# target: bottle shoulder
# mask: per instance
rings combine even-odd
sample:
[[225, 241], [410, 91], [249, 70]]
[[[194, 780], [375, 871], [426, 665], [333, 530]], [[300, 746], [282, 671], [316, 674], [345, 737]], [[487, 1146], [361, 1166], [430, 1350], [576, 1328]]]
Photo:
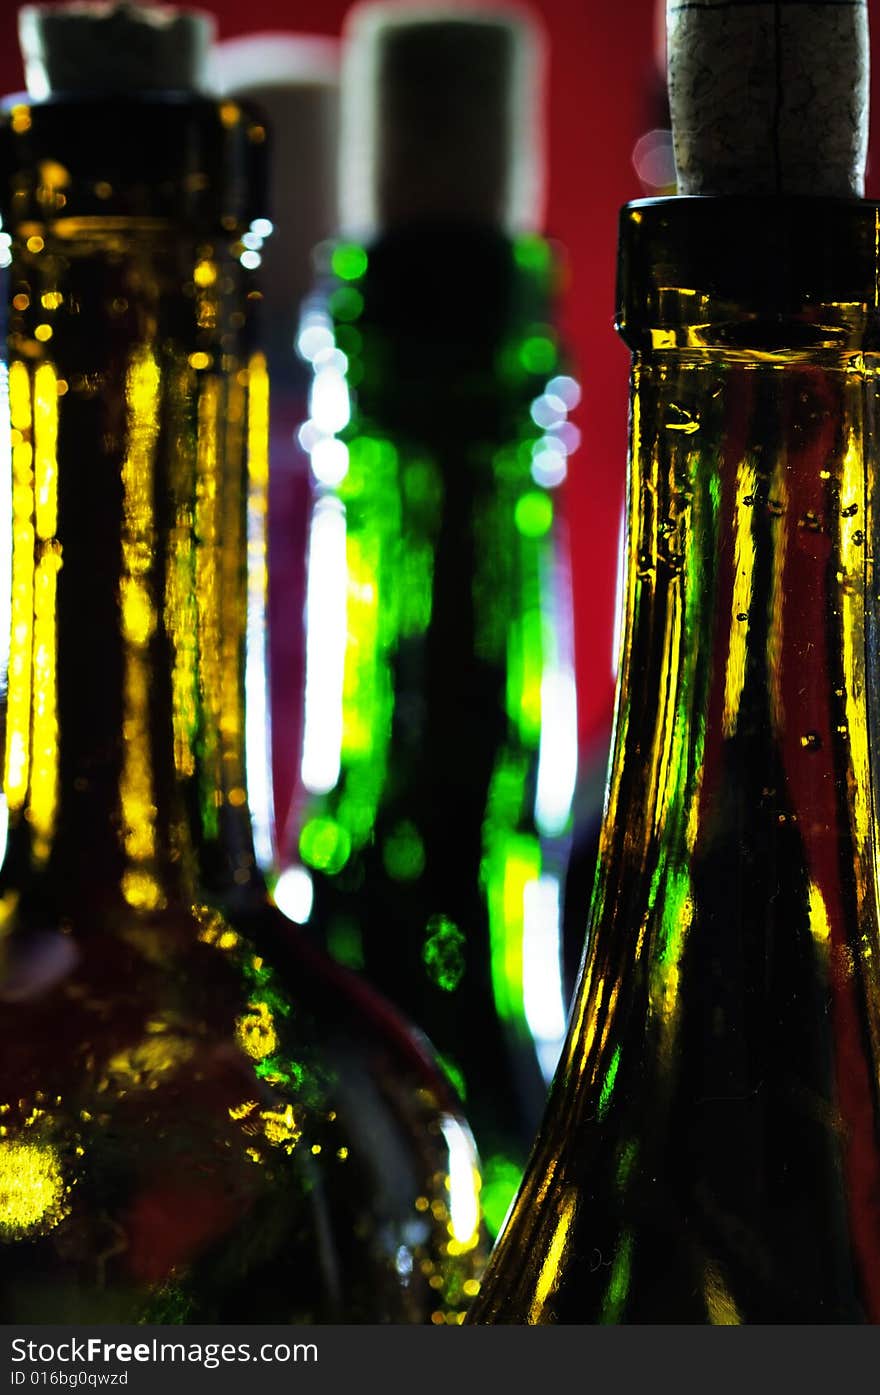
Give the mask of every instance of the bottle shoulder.
[[[112, 937], [19, 927], [8, 939], [0, 1030], [3, 1119], [0, 1171], [18, 1178], [0, 1212], [7, 1259], [25, 1252], [27, 1276], [46, 1313], [66, 1311], [72, 1285], [109, 1320], [134, 1320], [160, 1310], [171, 1286], [190, 1320], [264, 1320], [428, 1321], [432, 1312], [461, 1312], [483, 1256], [471, 1137], [416, 1042], [344, 974], [292, 943], [280, 914], [268, 909], [237, 929], [216, 912], [200, 909], [129, 918]], [[0, 1273], [4, 1301], [17, 1316], [25, 1316], [28, 1284], [14, 1296], [10, 1274]], [[471, 1197], [451, 1196], [445, 1181], [464, 1162], [471, 1181]], [[104, 1262], [106, 1301], [97, 1292], [102, 1253], [113, 1235], [117, 1249]]]

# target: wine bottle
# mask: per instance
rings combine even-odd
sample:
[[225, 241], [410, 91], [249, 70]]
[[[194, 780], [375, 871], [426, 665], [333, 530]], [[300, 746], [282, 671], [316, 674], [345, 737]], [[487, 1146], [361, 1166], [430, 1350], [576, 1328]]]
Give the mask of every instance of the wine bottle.
[[456, 1322], [475, 1287], [482, 1253], [475, 1155], [469, 1134], [434, 1065], [385, 1004], [302, 941], [269, 902], [256, 864], [248, 798], [261, 770], [246, 697], [260, 678], [268, 375], [248, 317], [257, 296], [243, 236], [263, 214], [256, 182], [267, 131], [255, 112], [197, 94], [207, 23], [200, 14], [125, 6], [26, 8], [21, 28], [33, 100], [13, 99], [0, 129], [0, 196], [9, 261], [8, 400], [12, 426], [11, 642], [9, 647], [4, 782], [8, 832], [0, 879], [3, 932], [0, 993], [0, 1304], [5, 1322]]
[[310, 418], [302, 430], [316, 485], [310, 534], [302, 802], [292, 823], [293, 858], [274, 891], [342, 961], [359, 969], [427, 1032], [461, 1094], [483, 1161], [483, 1200], [490, 1228], [501, 1223], [534, 1135], [566, 1022], [560, 978], [560, 907], [576, 761], [575, 695], [570, 640], [567, 560], [557, 497], [576, 434], [566, 415], [579, 390], [563, 364], [551, 316], [556, 274], [553, 250], [538, 233], [540, 165], [536, 143], [538, 48], [529, 22], [502, 13], [416, 12], [366, 5], [355, 10], [344, 35], [340, 191], [343, 235], [330, 254], [327, 281], [304, 314], [299, 344], [314, 369]]
[[[268, 152], [268, 198], [273, 233], [263, 242], [259, 231], [248, 238], [250, 257], [260, 257], [260, 332], [272, 386], [268, 520], [268, 610], [272, 796], [279, 827], [284, 825], [294, 792], [301, 741], [304, 640], [301, 618], [305, 599], [305, 562], [310, 493], [308, 457], [297, 440], [298, 430], [308, 413], [309, 366], [293, 351], [302, 303], [314, 286], [313, 249], [334, 234], [338, 228], [336, 162], [339, 100], [338, 41], [324, 36], [273, 31], [249, 34], [219, 41], [211, 52], [212, 88], [225, 98], [255, 102], [267, 119], [272, 134]], [[275, 870], [274, 848], [267, 867]]]
[[[874, 795], [878, 709], [875, 551], [877, 468], [877, 206], [861, 198], [865, 147], [867, 23], [864, 6], [701, 6], [669, 4], [670, 90], [680, 197], [635, 202], [622, 210], [617, 325], [633, 353], [627, 580], [614, 747], [585, 962], [565, 1049], [526, 1177], [471, 1313], [474, 1323], [852, 1323], [880, 1321], [880, 1152], [877, 1089], [878, 946], [877, 829]], [[711, 92], [699, 75], [717, 74]]]

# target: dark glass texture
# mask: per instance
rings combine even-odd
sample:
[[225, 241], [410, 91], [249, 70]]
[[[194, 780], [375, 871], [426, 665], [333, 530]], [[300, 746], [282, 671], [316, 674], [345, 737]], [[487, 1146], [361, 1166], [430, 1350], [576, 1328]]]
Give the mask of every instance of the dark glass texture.
[[586, 955], [568, 1039], [526, 1178], [469, 1320], [479, 1323], [866, 1323], [880, 1320], [880, 1143], [878, 1129], [877, 647], [877, 207], [857, 200], [676, 198], [629, 204], [621, 217], [618, 323], [633, 354], [627, 581], [613, 755]]

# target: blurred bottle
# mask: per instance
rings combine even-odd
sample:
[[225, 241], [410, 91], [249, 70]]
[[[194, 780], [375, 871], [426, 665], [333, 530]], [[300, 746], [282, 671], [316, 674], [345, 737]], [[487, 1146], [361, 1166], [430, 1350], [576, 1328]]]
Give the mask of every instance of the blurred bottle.
[[210, 85], [219, 95], [256, 101], [270, 127], [268, 208], [272, 219], [246, 234], [248, 264], [260, 267], [261, 329], [272, 385], [268, 527], [269, 730], [274, 804], [282, 825], [293, 797], [300, 751], [304, 657], [305, 560], [310, 493], [308, 458], [296, 436], [306, 415], [311, 370], [294, 349], [301, 304], [314, 283], [313, 249], [337, 230], [338, 41], [325, 37], [272, 31], [245, 35], [215, 43], [210, 56]]
[[253, 111], [197, 95], [207, 24], [203, 15], [123, 6], [23, 10], [29, 85], [46, 100], [13, 100], [0, 127], [0, 191], [9, 271], [12, 555], [4, 786], [9, 828], [0, 878], [3, 935], [0, 965], [0, 1300], [13, 1322], [456, 1322], [476, 1287], [482, 1254], [475, 1156], [469, 1134], [431, 1062], [382, 1001], [309, 945], [269, 903], [256, 865], [248, 799], [260, 759], [246, 760], [251, 685], [260, 681], [263, 562], [258, 525], [266, 506], [268, 373], [248, 325], [253, 283], [245, 238], [263, 219], [256, 178], [267, 131]]
[[344, 235], [329, 255], [326, 280], [304, 314], [298, 345], [313, 369], [310, 416], [300, 436], [310, 454], [316, 492], [310, 528], [302, 798], [288, 833], [289, 865], [276, 886], [277, 900], [346, 963], [360, 969], [429, 1034], [461, 1095], [484, 1161], [483, 1200], [490, 1227], [499, 1225], [520, 1174], [564, 1032], [560, 920], [577, 752], [566, 537], [557, 495], [577, 433], [566, 417], [580, 394], [563, 361], [551, 317], [558, 275], [553, 251], [539, 233], [542, 202], [540, 42], [528, 17], [500, 10], [439, 12], [366, 5], [354, 11], [347, 26], [343, 64], [341, 207]]

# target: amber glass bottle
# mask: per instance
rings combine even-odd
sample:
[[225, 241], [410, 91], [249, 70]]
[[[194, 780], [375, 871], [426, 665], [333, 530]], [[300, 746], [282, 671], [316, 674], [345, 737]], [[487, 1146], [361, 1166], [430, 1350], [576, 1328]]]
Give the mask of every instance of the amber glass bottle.
[[248, 736], [247, 693], [260, 692], [268, 385], [264, 359], [250, 343], [247, 314], [258, 296], [243, 257], [265, 127], [242, 107], [185, 94], [135, 93], [18, 102], [6, 111], [0, 136], [0, 203], [11, 243], [8, 380], [12, 435], [12, 577], [4, 781], [9, 830], [0, 879], [3, 928], [0, 998], [0, 1296], [4, 1321], [455, 1322], [474, 1289], [481, 1250], [477, 1184], [471, 1140], [430, 1062], [385, 1005], [298, 939], [269, 903], [256, 866], [248, 798], [260, 768]]
[[877, 1089], [879, 1004], [876, 781], [878, 701], [876, 592], [878, 315], [877, 206], [857, 199], [731, 197], [648, 200], [623, 210], [618, 326], [633, 355], [627, 590], [614, 749], [587, 953], [568, 1041], [525, 1181], [472, 1314], [481, 1323], [843, 1323], [880, 1321], [880, 1143]]

